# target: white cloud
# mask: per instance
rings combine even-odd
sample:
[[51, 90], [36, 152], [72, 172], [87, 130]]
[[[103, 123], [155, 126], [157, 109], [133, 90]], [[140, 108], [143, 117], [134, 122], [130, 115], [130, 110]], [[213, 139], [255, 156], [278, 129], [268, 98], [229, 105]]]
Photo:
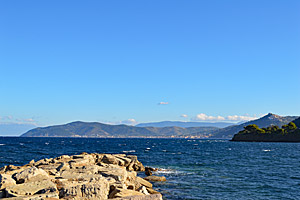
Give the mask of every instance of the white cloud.
[[128, 120], [124, 120], [119, 123], [121, 124], [132, 125], [136, 125], [138, 122], [134, 119], [126, 119]]
[[168, 102], [159, 102], [158, 105], [168, 105], [170, 103]]
[[252, 120], [257, 119], [257, 117], [247, 116], [249, 115], [244, 116], [232, 115], [233, 116], [229, 116], [225, 117], [228, 119], [226, 120], [233, 121], [248, 121]]
[[226, 117], [220, 116], [210, 116], [203, 113], [199, 113], [201, 114], [195, 115], [197, 116], [191, 119], [194, 121], [248, 121], [253, 120], [258, 118], [255, 116], [244, 115], [244, 116], [235, 115], [225, 116]]
[[183, 114], [179, 117], [187, 118], [188, 116], [189, 115]]
[[225, 119], [224, 117], [220, 116], [209, 116], [203, 113], [198, 114], [195, 118], [194, 116], [193, 120], [198, 121], [224, 121]]

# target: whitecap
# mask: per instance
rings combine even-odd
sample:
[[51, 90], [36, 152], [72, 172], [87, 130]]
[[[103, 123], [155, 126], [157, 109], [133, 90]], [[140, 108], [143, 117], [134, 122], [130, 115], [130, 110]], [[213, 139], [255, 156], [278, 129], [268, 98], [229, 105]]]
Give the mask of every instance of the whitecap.
[[167, 152], [167, 150], [162, 150], [163, 152]]
[[20, 145], [24, 145], [24, 143], [19, 143]]
[[46, 142], [45, 144], [48, 145], [50, 144]]
[[131, 150], [127, 151], [121, 151], [124, 153], [133, 153], [137, 151], [134, 150]]
[[265, 149], [265, 150], [262, 151], [267, 152], [271, 151], [272, 150]]
[[152, 148], [147, 148], [145, 149], [150, 150]]
[[0, 144], [0, 146], [4, 146], [6, 144]]

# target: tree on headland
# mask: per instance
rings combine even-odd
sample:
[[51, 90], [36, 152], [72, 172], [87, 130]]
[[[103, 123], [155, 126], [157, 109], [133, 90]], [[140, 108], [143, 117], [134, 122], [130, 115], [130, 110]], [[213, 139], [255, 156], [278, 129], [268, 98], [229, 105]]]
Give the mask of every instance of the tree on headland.
[[289, 124], [285, 125], [282, 126], [282, 128], [289, 131], [289, 130], [293, 130], [297, 129], [297, 125], [296, 127], [295, 123], [291, 122]]

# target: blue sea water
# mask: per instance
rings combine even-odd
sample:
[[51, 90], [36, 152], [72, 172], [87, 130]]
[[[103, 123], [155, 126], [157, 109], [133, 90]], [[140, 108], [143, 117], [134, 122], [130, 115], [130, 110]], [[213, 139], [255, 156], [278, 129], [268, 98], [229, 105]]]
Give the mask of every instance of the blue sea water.
[[264, 143], [230, 142], [226, 140], [160, 139], [125, 139], [51, 138], [36, 138], [0, 137], [0, 167], [11, 164], [16, 165], [23, 165], [27, 163], [32, 159], [37, 160], [44, 158], [56, 157], [63, 154], [78, 154], [82, 152], [113, 153], [123, 153], [137, 155], [139, 160], [146, 166], [162, 168], [155, 174], [166, 176], [167, 182], [154, 183], [154, 187], [163, 194], [165, 199], [177, 200], [182, 199], [287, 199], [300, 199], [300, 144], [296, 143]]

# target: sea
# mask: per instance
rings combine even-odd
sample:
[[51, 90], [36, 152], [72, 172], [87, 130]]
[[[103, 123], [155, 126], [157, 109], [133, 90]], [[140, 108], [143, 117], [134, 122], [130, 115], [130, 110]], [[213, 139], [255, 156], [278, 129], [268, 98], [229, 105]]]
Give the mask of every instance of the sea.
[[[300, 199], [300, 143], [269, 143], [231, 142], [227, 140], [192, 139], [144, 139], [88, 138], [34, 138], [12, 137], [0, 137], [0, 167], [11, 164], [14, 165], [23, 165], [33, 160], [55, 157], [65, 154], [69, 155], [78, 154], [83, 152], [94, 153], [123, 153], [133, 155], [137, 155], [139, 160], [146, 166], [154, 167], [160, 169], [154, 175], [165, 176], [168, 181], [154, 183], [154, 188], [163, 194], [164, 199], [177, 200], [216, 199], [240, 199], [244, 200], [251, 199], [282, 199], [286, 200], [291, 199]], [[144, 173], [140, 173], [139, 176], [144, 176]]]

